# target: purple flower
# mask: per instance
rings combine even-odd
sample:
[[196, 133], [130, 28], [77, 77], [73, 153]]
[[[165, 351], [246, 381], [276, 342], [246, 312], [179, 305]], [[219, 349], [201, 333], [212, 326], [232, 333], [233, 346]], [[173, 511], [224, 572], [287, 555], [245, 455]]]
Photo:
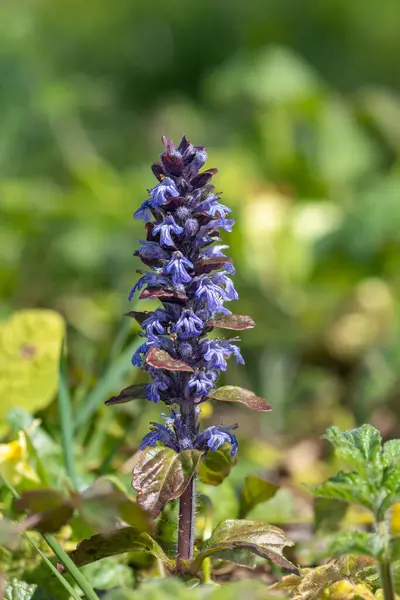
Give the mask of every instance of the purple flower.
[[137, 220], [142, 220], [146, 222], [152, 221], [151, 220], [152, 216], [151, 209], [150, 211], [151, 204], [149, 200], [145, 200], [142, 204], [140, 208], [134, 213], [134, 218]]
[[149, 347], [148, 342], [147, 342], [143, 344], [135, 351], [131, 361], [133, 366], [142, 366], [144, 356], [145, 356]]
[[226, 427], [216, 426], [212, 426], [206, 429], [197, 436], [195, 443], [195, 447], [201, 450], [208, 450], [215, 451], [226, 442], [230, 443], [232, 446], [231, 455], [233, 456], [237, 453], [238, 447], [238, 443], [235, 435], [231, 433], [231, 430], [236, 429], [238, 425], [232, 425]]
[[180, 338], [186, 339], [199, 336], [202, 332], [204, 325], [203, 321], [191, 310], [184, 310], [179, 319], [173, 327], [172, 330], [179, 334]]
[[208, 198], [199, 204], [196, 208], [196, 212], [206, 213], [213, 217], [217, 216], [220, 217], [224, 217], [232, 211], [226, 206], [218, 202], [217, 196], [213, 195]]
[[206, 340], [201, 344], [201, 349], [203, 353], [203, 357], [206, 362], [208, 362], [210, 367], [220, 370], [226, 370], [227, 366], [226, 359], [233, 355], [236, 357], [236, 362], [244, 365], [244, 361], [240, 351], [239, 347], [234, 344], [232, 344], [230, 340]]
[[190, 282], [192, 278], [187, 272], [185, 268], [193, 269], [194, 267], [193, 263], [184, 256], [180, 251], [176, 251], [170, 260], [164, 268], [163, 273], [171, 275], [172, 281], [175, 285], [184, 284]]
[[156, 403], [161, 399], [160, 392], [168, 389], [169, 385], [169, 381], [167, 377], [161, 373], [154, 376], [152, 382], [146, 385], [145, 388], [147, 394], [146, 397], [149, 400]]
[[139, 291], [146, 283], [151, 287], [163, 287], [169, 284], [168, 279], [160, 274], [155, 272], [150, 272], [143, 275], [133, 287], [129, 295], [130, 302], [138, 289]]
[[221, 251], [230, 247], [226, 245], [214, 245], [216, 246], [211, 246], [205, 249], [201, 252], [201, 257], [204, 258], [226, 257], [226, 255]]
[[140, 449], [143, 450], [147, 447], [155, 447], [157, 444], [157, 442], [161, 442], [165, 447], [171, 448], [176, 451], [180, 450], [173, 432], [169, 427], [158, 423], [152, 422], [151, 425], [151, 431], [143, 439]]
[[188, 382], [188, 386], [195, 393], [196, 397], [207, 395], [210, 390], [214, 388], [215, 382], [217, 375], [214, 371], [197, 370], [191, 377]]
[[[141, 448], [161, 444], [178, 452], [188, 448], [197, 448], [206, 452], [216, 450], [227, 441], [232, 445], [232, 455], [237, 452], [237, 441], [232, 431], [235, 427], [210, 427], [199, 434], [198, 414], [200, 402], [205, 401], [215, 387], [220, 371], [226, 371], [228, 358], [234, 355], [238, 363], [244, 362], [235, 339], [209, 339], [207, 322], [219, 314], [231, 314], [225, 305], [229, 301], [239, 299], [231, 278], [236, 273], [233, 264], [218, 259], [226, 259], [225, 250], [229, 247], [220, 242], [220, 230], [231, 231], [235, 221], [229, 218], [231, 209], [222, 203], [210, 180], [217, 173], [216, 169], [201, 170], [208, 156], [203, 147], [193, 146], [184, 136], [178, 146], [163, 136], [165, 149], [160, 156], [160, 160], [151, 167], [158, 182], [149, 192], [149, 196], [134, 213], [134, 218], [146, 221], [146, 238], [135, 253], [147, 267], [131, 291], [129, 299], [139, 290], [147, 287], [153, 292], [142, 294], [142, 298], [158, 296], [162, 306], [145, 315], [141, 323], [145, 340], [136, 351], [132, 359], [133, 365], [141, 367], [150, 376], [145, 388], [147, 400], [157, 403], [161, 400], [175, 409], [167, 416], [163, 415], [164, 424], [152, 423], [150, 432], [144, 437]], [[184, 361], [194, 372], [175, 371], [176, 366], [170, 359]], [[151, 348], [161, 348], [170, 358], [161, 352], [153, 353], [146, 362], [146, 356]]]
[[164, 178], [160, 183], [150, 190], [149, 194], [150, 196], [149, 202], [151, 206], [156, 207], [162, 206], [164, 204], [168, 201], [168, 197], [177, 197], [180, 195], [175, 183], [171, 178]]
[[146, 265], [148, 262], [165, 260], [169, 258], [169, 253], [162, 248], [157, 242], [145, 241], [141, 241], [142, 246], [135, 252], [135, 256], [139, 256]]
[[175, 247], [175, 244], [171, 237], [171, 233], [178, 235], [183, 232], [183, 228], [176, 223], [172, 215], [165, 217], [163, 221], [155, 226], [152, 233], [154, 238], [156, 234], [160, 233], [160, 242], [162, 246]]
[[230, 311], [224, 308], [223, 301], [228, 299], [223, 289], [215, 284], [209, 277], [203, 277], [197, 281], [197, 288], [195, 292], [195, 297], [200, 299], [203, 305], [206, 305], [210, 313], [219, 312], [229, 313]]
[[147, 317], [142, 323], [142, 327], [146, 330], [146, 334], [149, 338], [151, 337], [155, 337], [159, 334], [165, 334], [165, 326], [170, 320], [170, 315], [165, 311], [161, 309], [157, 309]]
[[193, 176], [197, 174], [200, 169], [205, 163], [207, 160], [207, 152], [202, 148], [197, 150], [191, 163], [190, 164], [190, 174]]
[[216, 283], [224, 286], [225, 294], [225, 300], [238, 300], [239, 297], [236, 291], [233, 283], [231, 279], [221, 272], [222, 273], [217, 273], [212, 276], [212, 280]]
[[209, 367], [212, 368], [225, 371], [227, 368], [227, 364], [225, 359], [227, 355], [227, 352], [221, 341], [217, 340], [205, 340], [202, 345], [201, 348], [203, 352], [203, 357], [205, 361], [209, 363]]

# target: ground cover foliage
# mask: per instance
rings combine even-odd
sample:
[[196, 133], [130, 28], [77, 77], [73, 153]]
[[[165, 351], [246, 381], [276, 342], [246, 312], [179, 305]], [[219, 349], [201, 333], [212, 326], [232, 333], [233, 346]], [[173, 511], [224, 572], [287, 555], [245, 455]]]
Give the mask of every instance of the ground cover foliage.
[[[398, 535], [400, 530], [396, 467], [398, 459], [398, 324], [400, 181], [398, 168], [400, 103], [395, 86], [399, 40], [395, 28], [396, 2], [372, 2], [362, 11], [344, 2], [296, 7], [280, 2], [205, 3], [201, 5], [119, 2], [111, 12], [108, 3], [43, 2], [2, 4], [0, 11], [2, 89], [0, 135], [0, 459], [0, 570], [5, 599], [98, 597], [110, 600], [165, 597], [232, 598], [381, 598], [390, 563], [393, 588], [400, 595]], [[176, 564], [178, 498], [168, 502], [156, 519], [139, 505], [131, 485], [136, 453], [150, 421], [159, 421], [160, 408], [142, 398], [105, 406], [124, 389], [148, 382], [129, 362], [141, 343], [139, 324], [122, 313], [144, 310], [136, 300], [128, 303], [127, 292], [137, 280], [138, 260], [131, 256], [144, 232], [131, 217], [154, 182], [148, 166], [160, 152], [160, 132], [178, 140], [185, 132], [192, 141], [207, 145], [210, 166], [220, 169], [214, 181], [237, 222], [232, 232], [221, 235], [236, 268], [235, 285], [240, 295], [233, 312], [252, 317], [257, 327], [240, 332], [245, 367], [232, 362], [218, 385], [250, 389], [274, 408], [262, 414], [221, 396], [202, 407], [201, 427], [238, 422], [239, 452], [231, 457], [229, 444], [199, 460], [195, 565], [178, 578]], [[236, 520], [262, 524], [254, 533], [257, 554], [236, 547], [229, 525]], [[283, 531], [279, 552], [299, 570], [290, 574], [265, 558], [273, 531]], [[148, 299], [145, 310], [155, 310], [158, 300]], [[68, 555], [83, 577], [64, 563]]]

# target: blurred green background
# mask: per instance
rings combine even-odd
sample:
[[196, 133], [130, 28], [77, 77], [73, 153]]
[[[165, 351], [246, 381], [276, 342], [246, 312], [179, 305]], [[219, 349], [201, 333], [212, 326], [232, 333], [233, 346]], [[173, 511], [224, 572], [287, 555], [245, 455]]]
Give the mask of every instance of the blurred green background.
[[[116, 336], [128, 344], [138, 332], [131, 323], [123, 324], [122, 314], [131, 308], [127, 298], [141, 264], [132, 255], [143, 235], [142, 223], [135, 223], [131, 215], [155, 183], [149, 167], [161, 152], [161, 133], [177, 141], [185, 133], [193, 143], [209, 147], [209, 166], [221, 170], [216, 182], [237, 223], [233, 233], [226, 236], [237, 270], [236, 283], [240, 298], [233, 310], [253, 316], [258, 327], [241, 335], [246, 367], [231, 365], [224, 382], [243, 385], [266, 397], [276, 410], [260, 418], [240, 409], [226, 409], [212, 417], [213, 422], [240, 420], [240, 440], [247, 440], [249, 457], [253, 437], [296, 449], [290, 460], [312, 460], [307, 439], [314, 440], [332, 423], [347, 427], [371, 421], [386, 435], [400, 435], [398, 391], [400, 359], [398, 292], [400, 288], [400, 127], [398, 1], [311, 0], [306, 3], [283, 0], [206, 0], [189, 3], [182, 0], [137, 2], [133, 0], [3, 1], [0, 6], [0, 317], [6, 318], [19, 308], [52, 308], [64, 315], [68, 323], [69, 359], [71, 387], [89, 390], [101, 376]], [[142, 416], [144, 405], [140, 409], [139, 433], [133, 433], [133, 446], [147, 430], [151, 408]], [[127, 384], [137, 376], [127, 363]]]

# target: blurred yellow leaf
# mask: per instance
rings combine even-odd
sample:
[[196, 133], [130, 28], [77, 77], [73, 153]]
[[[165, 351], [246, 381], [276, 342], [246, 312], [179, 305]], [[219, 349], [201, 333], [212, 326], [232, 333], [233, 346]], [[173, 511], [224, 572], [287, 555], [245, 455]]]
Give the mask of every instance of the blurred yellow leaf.
[[58, 369], [61, 346], [65, 333], [65, 320], [57, 313], [50, 310], [31, 309], [15, 312], [7, 321], [0, 323], [0, 433], [6, 429], [6, 416], [9, 410], [14, 407], [20, 407], [32, 413], [44, 408], [51, 402], [58, 388]]

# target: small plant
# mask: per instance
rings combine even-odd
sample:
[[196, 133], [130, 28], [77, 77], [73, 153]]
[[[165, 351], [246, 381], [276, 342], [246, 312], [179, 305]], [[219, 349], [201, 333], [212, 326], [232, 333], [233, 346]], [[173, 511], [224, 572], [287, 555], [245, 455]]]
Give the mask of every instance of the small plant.
[[364, 425], [356, 429], [342, 432], [336, 427], [330, 427], [324, 437], [333, 444], [336, 454], [350, 466], [351, 470], [341, 471], [320, 485], [313, 489], [314, 494], [321, 497], [340, 500], [361, 505], [372, 513], [374, 521], [374, 532], [353, 531], [339, 534], [334, 541], [332, 551], [335, 555], [358, 554], [372, 557], [378, 562], [381, 584], [385, 600], [394, 600], [395, 596], [391, 570], [391, 563], [400, 560], [400, 538], [391, 536], [388, 520], [388, 515], [392, 505], [400, 500], [400, 440], [394, 439], [383, 444], [379, 431], [370, 425]]
[[239, 331], [254, 327], [251, 317], [232, 314], [225, 304], [239, 298], [230, 276], [236, 274], [231, 259], [223, 252], [229, 247], [221, 243], [219, 230], [231, 231], [235, 221], [228, 216], [231, 210], [223, 204], [210, 181], [217, 169], [210, 169], [199, 172], [208, 157], [203, 147], [195, 147], [183, 137], [178, 147], [164, 137], [165, 150], [161, 155], [161, 161], [151, 167], [159, 183], [149, 191], [149, 197], [135, 213], [134, 218], [145, 221], [146, 239], [135, 253], [147, 267], [130, 293], [130, 300], [141, 289], [140, 299], [160, 299], [162, 307], [150, 312], [129, 312], [130, 316], [141, 324], [146, 341], [138, 348], [132, 359], [133, 366], [142, 367], [151, 379], [148, 384], [129, 386], [106, 404], [116, 404], [143, 397], [152, 402], [165, 402], [169, 412], [162, 415], [164, 423], [152, 423], [150, 432], [145, 436], [134, 465], [132, 484], [138, 495], [138, 504], [156, 518], [169, 501], [179, 499], [177, 566], [179, 572], [189, 571], [195, 574], [206, 557], [223, 550], [245, 548], [286, 568], [293, 569], [293, 565], [282, 555], [283, 548], [291, 543], [277, 527], [246, 520], [231, 520], [220, 523], [211, 536], [195, 554], [194, 545], [196, 490], [196, 473], [206, 465], [210, 453], [221, 452], [224, 445], [229, 443], [231, 457], [237, 453], [238, 445], [234, 432], [237, 425], [214, 425], [200, 431], [199, 416], [201, 404], [211, 399], [226, 402], [239, 402], [256, 411], [270, 411], [269, 403], [248, 390], [233, 386], [215, 387], [220, 373], [227, 369], [227, 359], [233, 355], [238, 363], [244, 364], [236, 336], [228, 339], [211, 336], [214, 328]]

